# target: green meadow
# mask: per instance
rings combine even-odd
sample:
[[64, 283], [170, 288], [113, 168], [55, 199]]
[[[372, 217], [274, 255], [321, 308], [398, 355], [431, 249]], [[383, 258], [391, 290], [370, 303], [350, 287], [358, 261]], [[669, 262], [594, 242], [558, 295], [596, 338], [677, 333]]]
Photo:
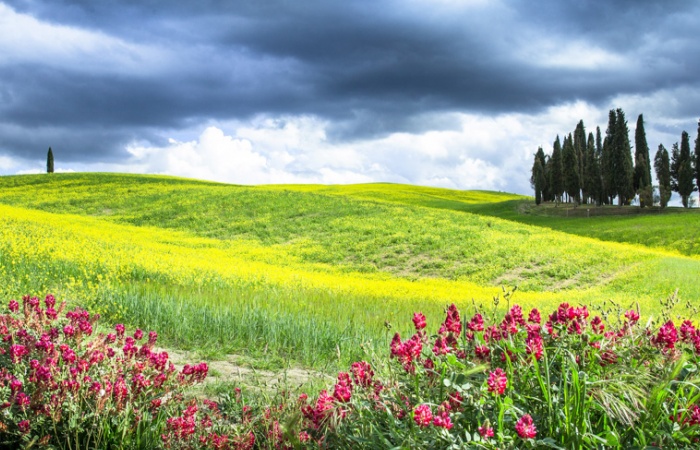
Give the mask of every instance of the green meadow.
[[638, 305], [646, 318], [658, 314], [661, 301], [678, 290], [682, 308], [700, 298], [697, 276], [700, 271], [700, 216], [695, 211], [651, 210], [641, 213], [633, 209], [594, 208], [584, 215], [585, 208], [536, 207], [532, 198], [499, 192], [454, 190], [382, 183], [344, 186], [299, 185], [239, 186], [170, 177], [112, 174], [53, 174], [0, 177], [0, 291], [4, 299], [51, 292], [64, 299], [96, 309], [110, 321], [157, 330], [169, 345], [216, 357], [230, 352], [264, 359], [272, 365], [296, 364], [331, 369], [385, 346], [393, 331], [408, 332], [411, 313], [421, 311], [436, 321], [449, 303], [486, 312], [500, 312], [514, 302], [548, 313], [561, 302], [583, 303], [602, 313]]

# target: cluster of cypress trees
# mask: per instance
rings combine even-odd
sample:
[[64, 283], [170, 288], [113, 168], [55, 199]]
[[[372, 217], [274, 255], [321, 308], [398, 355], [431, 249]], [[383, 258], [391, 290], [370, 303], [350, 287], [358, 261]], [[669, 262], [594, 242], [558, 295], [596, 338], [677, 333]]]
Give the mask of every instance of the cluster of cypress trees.
[[653, 163], [659, 185], [659, 202], [662, 207], [666, 206], [672, 191], [679, 192], [684, 206], [688, 207], [690, 194], [697, 189], [695, 183], [700, 184], [700, 121], [698, 125], [698, 137], [695, 141], [695, 153], [691, 156], [687, 132], [683, 131], [680, 148], [674, 143], [670, 158], [665, 148], [661, 144], [652, 162], [650, 158], [642, 113], [638, 118], [635, 132], [634, 159], [629, 138], [629, 131], [624, 111], [620, 108], [609, 111], [608, 126], [603, 139], [600, 127], [596, 127], [596, 134], [586, 132], [583, 121], [579, 121], [574, 131], [563, 138], [563, 145], [558, 134], [554, 142], [551, 155], [546, 155], [540, 146], [534, 158], [531, 180], [537, 205], [544, 201], [592, 204], [600, 205], [613, 203], [616, 197], [619, 206], [628, 205], [638, 194], [640, 207], [651, 206], [654, 202], [654, 188], [652, 184], [651, 168]]

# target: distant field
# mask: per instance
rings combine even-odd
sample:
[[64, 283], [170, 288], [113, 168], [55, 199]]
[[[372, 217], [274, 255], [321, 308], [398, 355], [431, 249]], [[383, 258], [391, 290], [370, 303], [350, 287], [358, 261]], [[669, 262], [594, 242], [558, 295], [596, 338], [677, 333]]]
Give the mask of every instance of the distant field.
[[612, 242], [622, 242], [641, 245], [653, 248], [677, 252], [684, 255], [700, 256], [700, 209], [669, 208], [665, 209], [653, 208], [624, 207], [622, 210], [616, 206], [597, 207], [588, 205], [582, 205], [575, 208], [570, 205], [560, 205], [556, 207], [550, 203], [537, 206], [533, 202], [516, 199], [499, 203], [472, 205], [463, 209], [477, 214], [494, 216], [523, 223]]
[[[585, 302], [601, 309], [608, 298], [624, 306], [639, 302], [647, 315], [658, 311], [658, 301], [680, 287], [681, 298], [695, 301], [700, 294], [696, 281], [700, 260], [679, 254], [698, 255], [692, 236], [681, 246], [684, 230], [698, 226], [698, 215], [684, 214], [591, 218], [547, 217], [523, 196], [483, 191], [463, 191], [390, 184], [338, 186], [236, 186], [167, 177], [108, 174], [57, 174], [0, 177], [0, 280], [4, 297], [51, 290], [67, 298], [81, 298], [111, 318], [157, 329], [178, 346], [207, 348], [213, 352], [245, 352], [298, 361], [315, 366], [345, 361], [388, 337], [383, 322], [404, 323], [416, 309], [437, 317], [446, 303], [491, 307], [493, 297], [502, 292], [501, 286], [519, 287], [512, 301], [549, 310], [560, 301]], [[635, 242], [627, 244], [592, 239], [601, 231], [607, 241]]]

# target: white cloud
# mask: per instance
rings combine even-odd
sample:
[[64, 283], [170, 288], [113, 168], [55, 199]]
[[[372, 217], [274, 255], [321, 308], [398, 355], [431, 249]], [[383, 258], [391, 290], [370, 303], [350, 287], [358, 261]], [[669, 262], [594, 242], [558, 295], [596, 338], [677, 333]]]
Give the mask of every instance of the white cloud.
[[127, 149], [133, 156], [136, 165], [151, 173], [162, 173], [217, 181], [253, 184], [260, 182], [261, 174], [267, 173], [267, 158], [254, 151], [250, 141], [243, 139], [235, 139], [224, 134], [222, 130], [215, 127], [208, 127], [202, 132], [197, 141], [183, 142], [171, 140], [169, 146], [160, 148], [155, 147], [132, 146]]
[[12, 158], [5, 156], [0, 156], [0, 171], [6, 172], [11, 170], [15, 168], [16, 167], [16, 163]]
[[550, 109], [538, 116], [511, 114], [490, 117], [456, 113], [442, 114], [442, 119], [462, 125], [456, 129], [415, 133], [394, 133], [383, 138], [345, 143], [333, 143], [327, 139], [328, 122], [310, 116], [290, 117], [260, 117], [246, 123], [234, 122], [209, 126], [196, 140], [183, 142], [173, 139], [165, 147], [133, 146], [128, 149], [133, 156], [131, 167], [147, 173], [161, 173], [241, 184], [294, 183], [338, 184], [383, 181], [437, 186], [461, 189], [487, 189], [529, 193], [529, 172], [532, 156], [540, 144], [548, 151], [556, 134], [573, 130], [578, 120], [604, 117], [597, 110], [582, 102]]
[[[384, 181], [462, 189], [485, 189], [531, 194], [529, 179], [533, 156], [540, 145], [549, 154], [556, 135], [562, 137], [574, 129], [579, 120], [583, 120], [587, 131], [595, 133], [596, 125], [605, 133], [608, 109], [598, 108], [581, 101], [549, 108], [538, 114], [504, 114], [491, 117], [459, 113], [443, 113], [432, 119], [455, 124], [454, 129], [419, 133], [394, 133], [379, 139], [337, 143], [327, 139], [330, 123], [313, 116], [260, 117], [244, 122], [209, 123], [196, 129], [176, 130], [164, 146], [155, 146], [145, 143], [135, 143], [127, 148], [132, 158], [119, 164], [99, 163], [63, 164], [61, 169], [81, 171], [107, 171], [166, 174], [239, 184], [313, 183], [338, 184]], [[6, 173], [23, 171], [42, 172], [43, 162], [31, 167], [7, 157], [0, 157], [0, 171]], [[645, 113], [648, 139], [652, 153], [656, 148], [656, 139], [661, 135], [651, 126], [652, 122]], [[633, 142], [636, 111], [630, 110], [630, 138]], [[635, 103], [628, 99], [627, 107]]]
[[551, 68], [557, 68], [569, 70], [596, 70], [600, 69], [611, 70], [631, 69], [634, 63], [628, 58], [623, 55], [614, 53], [584, 40], [569, 40], [563, 37], [549, 36], [541, 38], [539, 32], [524, 33], [522, 41], [525, 45], [521, 49], [519, 56], [521, 61], [538, 67]]

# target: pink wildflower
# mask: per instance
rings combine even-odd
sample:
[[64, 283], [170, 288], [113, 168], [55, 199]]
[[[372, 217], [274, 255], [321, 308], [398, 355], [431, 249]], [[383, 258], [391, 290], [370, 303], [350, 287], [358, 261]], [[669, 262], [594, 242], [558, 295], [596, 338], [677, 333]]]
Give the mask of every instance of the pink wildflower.
[[528, 318], [529, 323], [537, 324], [541, 323], [541, 315], [538, 309], [534, 308], [530, 311]]
[[498, 395], [503, 395], [506, 389], [507, 385], [507, 378], [505, 373], [502, 368], [497, 368], [496, 370], [490, 373], [487, 382], [489, 392], [495, 393]]
[[659, 330], [657, 334], [652, 340], [652, 342], [663, 349], [668, 350], [673, 350], [678, 339], [677, 331], [675, 325], [670, 320], [662, 326]]
[[484, 321], [482, 315], [478, 313], [476, 313], [467, 325], [467, 328], [472, 331], [483, 331], [484, 329]]
[[494, 429], [487, 425], [483, 426], [478, 426], [478, 431], [482, 438], [487, 439], [494, 436]]
[[519, 436], [523, 439], [531, 439], [536, 437], [537, 430], [530, 415], [526, 414], [519, 419], [516, 424], [515, 429]]
[[420, 312], [414, 313], [412, 321], [413, 322], [415, 327], [417, 331], [424, 329], [427, 325], [426, 321], [426, 317]]
[[421, 427], [425, 427], [429, 426], [432, 422], [433, 418], [432, 412], [429, 405], [425, 404], [421, 404], [416, 407], [414, 411], [414, 420], [417, 425]]
[[27, 434], [29, 432], [30, 428], [30, 422], [27, 420], [22, 420], [17, 424], [20, 432], [23, 434]]

